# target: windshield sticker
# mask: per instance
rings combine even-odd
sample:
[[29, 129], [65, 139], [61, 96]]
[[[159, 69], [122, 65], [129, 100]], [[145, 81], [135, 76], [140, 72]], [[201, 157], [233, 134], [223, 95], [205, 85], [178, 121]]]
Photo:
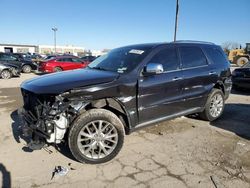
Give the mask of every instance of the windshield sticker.
[[143, 50], [139, 50], [133, 49], [128, 52], [130, 53], [136, 54], [140, 55], [144, 53], [144, 51]]

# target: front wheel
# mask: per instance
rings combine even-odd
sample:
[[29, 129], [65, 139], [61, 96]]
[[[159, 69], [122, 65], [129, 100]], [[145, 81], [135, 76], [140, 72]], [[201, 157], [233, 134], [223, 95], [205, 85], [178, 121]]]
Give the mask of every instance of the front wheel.
[[1, 73], [2, 80], [3, 79], [10, 79], [12, 77], [12, 73], [8, 70], [3, 70]]
[[69, 147], [73, 155], [77, 160], [81, 162], [94, 164], [103, 163], [108, 161], [114, 158], [118, 153], [122, 147], [125, 133], [123, 124], [117, 116], [111, 112], [107, 110], [103, 109], [92, 109], [79, 116], [75, 121], [70, 129], [68, 141], [69, 143]]
[[213, 121], [220, 117], [222, 114], [223, 113], [225, 104], [224, 95], [222, 91], [218, 89], [213, 89], [210, 95], [207, 100], [204, 111], [199, 114], [200, 118], [209, 121]]

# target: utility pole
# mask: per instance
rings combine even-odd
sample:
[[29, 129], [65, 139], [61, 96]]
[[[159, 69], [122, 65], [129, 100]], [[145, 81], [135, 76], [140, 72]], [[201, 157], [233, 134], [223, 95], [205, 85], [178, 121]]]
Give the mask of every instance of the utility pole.
[[51, 29], [54, 31], [54, 52], [56, 55], [56, 31], [59, 30], [55, 27]]
[[179, 0], [176, 0], [176, 12], [175, 21], [175, 25], [174, 38], [174, 43], [176, 40], [177, 31], [178, 23], [178, 19], [179, 5]]

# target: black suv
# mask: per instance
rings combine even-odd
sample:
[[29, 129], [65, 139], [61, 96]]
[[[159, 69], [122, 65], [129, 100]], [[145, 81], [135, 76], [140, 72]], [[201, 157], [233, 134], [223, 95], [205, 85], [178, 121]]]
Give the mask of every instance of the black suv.
[[93, 61], [86, 69], [77, 70], [47, 75], [24, 82], [21, 86], [22, 93], [24, 100], [24, 107], [18, 111], [22, 121], [24, 135], [32, 137], [29, 147], [36, 149], [41, 148], [50, 143], [60, 143], [66, 140], [74, 157], [80, 162], [93, 163], [100, 163], [108, 161], [115, 157], [122, 147], [125, 135], [137, 129], [166, 120], [191, 114], [199, 114], [202, 119], [212, 121], [220, 117], [224, 109], [224, 104], [230, 93], [232, 82], [229, 62], [220, 47], [211, 43], [201, 42], [180, 42], [134, 45], [115, 49]]
[[16, 54], [4, 53], [0, 53], [0, 63], [5, 63], [10, 64], [16, 66], [18, 66], [22, 71], [22, 72], [26, 73], [30, 73], [32, 70], [36, 70], [37, 69], [37, 65], [31, 61], [25, 59], [20, 56], [21, 55]]

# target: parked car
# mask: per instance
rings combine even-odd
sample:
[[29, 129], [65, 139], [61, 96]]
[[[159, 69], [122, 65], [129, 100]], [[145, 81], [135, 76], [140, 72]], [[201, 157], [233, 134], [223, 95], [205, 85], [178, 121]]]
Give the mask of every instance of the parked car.
[[250, 60], [249, 62], [245, 64], [240, 68], [235, 69], [232, 73], [232, 77], [233, 85], [234, 89], [239, 89], [241, 88], [250, 89]]
[[26, 73], [30, 73], [32, 70], [36, 70], [37, 68], [36, 64], [31, 61], [26, 60], [21, 58], [15, 57], [17, 56], [9, 53], [0, 53], [0, 63], [7, 63], [12, 65], [17, 66], [22, 70], [22, 72]]
[[40, 62], [40, 66], [39, 69], [40, 71], [49, 73], [54, 72], [58, 72], [67, 70], [71, 70], [75, 69], [84, 68], [89, 64], [84, 61], [83, 62], [80, 58], [73, 56], [56, 56], [56, 57], [48, 59], [47, 61]]
[[211, 43], [199, 42], [184, 42], [134, 45], [115, 49], [95, 60], [85, 69], [63, 72], [51, 75], [47, 75], [24, 82], [21, 86], [24, 102], [24, 107], [18, 111], [22, 121], [24, 136], [33, 135], [32, 146], [42, 147], [46, 143], [58, 144], [64, 140], [68, 141], [69, 147], [74, 157], [80, 162], [93, 163], [102, 163], [110, 160], [116, 156], [122, 147], [124, 139], [124, 135], [143, 127], [163, 121], [190, 114], [198, 113], [203, 120], [214, 121], [222, 115], [226, 99], [228, 98], [232, 86], [231, 78], [230, 65], [221, 47]]
[[21, 53], [12, 53], [10, 54], [17, 58], [22, 60], [31, 61], [31, 58], [29, 54]]
[[88, 63], [90, 63], [96, 59], [98, 57], [94, 56], [85, 56], [80, 58], [82, 59], [82, 60]]
[[6, 64], [0, 63], [0, 77], [3, 79], [9, 79], [14, 76], [20, 76], [20, 72], [21, 72], [19, 68], [16, 66], [5, 63]]

